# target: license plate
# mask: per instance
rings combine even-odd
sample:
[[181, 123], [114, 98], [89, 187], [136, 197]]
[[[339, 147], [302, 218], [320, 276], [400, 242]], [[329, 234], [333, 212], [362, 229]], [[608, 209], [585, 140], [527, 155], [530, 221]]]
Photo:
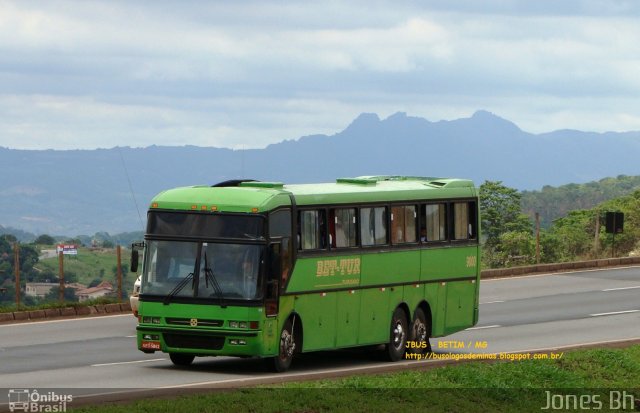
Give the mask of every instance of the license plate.
[[142, 341], [141, 343], [141, 347], [142, 349], [151, 350], [159, 350], [161, 349], [160, 342], [158, 341]]

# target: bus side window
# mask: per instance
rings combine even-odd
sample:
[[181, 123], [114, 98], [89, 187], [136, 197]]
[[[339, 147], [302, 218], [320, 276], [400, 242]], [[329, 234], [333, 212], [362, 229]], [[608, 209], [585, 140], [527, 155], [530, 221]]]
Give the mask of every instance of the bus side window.
[[353, 247], [357, 246], [356, 225], [356, 208], [340, 208], [330, 210], [331, 247], [336, 248]]
[[291, 211], [288, 209], [282, 209], [274, 212], [270, 214], [269, 219], [269, 234], [271, 238], [280, 237], [291, 237]]
[[304, 250], [313, 250], [326, 248], [326, 229], [325, 210], [304, 210], [299, 212], [298, 225], [298, 241], [299, 249]]
[[427, 204], [422, 207], [422, 220], [424, 227], [421, 231], [421, 240], [424, 242], [445, 241], [447, 239], [446, 222], [446, 204], [442, 203], [437, 204]]
[[476, 207], [476, 202], [459, 202], [453, 204], [454, 216], [454, 235], [456, 240], [476, 239], [477, 235], [476, 220], [477, 222]]
[[469, 221], [470, 229], [470, 238], [474, 239], [478, 239], [478, 213], [477, 206], [476, 202], [470, 202], [469, 205], [470, 211], [469, 209], [470, 215]]
[[416, 218], [417, 220], [416, 208], [413, 204], [406, 206], [396, 206], [392, 207], [391, 221], [392, 235], [392, 242], [395, 244], [410, 243], [416, 242]]
[[361, 242], [362, 246], [382, 245], [387, 244], [387, 222], [386, 207], [376, 207], [372, 208], [360, 208], [360, 224], [361, 228], [360, 233]]

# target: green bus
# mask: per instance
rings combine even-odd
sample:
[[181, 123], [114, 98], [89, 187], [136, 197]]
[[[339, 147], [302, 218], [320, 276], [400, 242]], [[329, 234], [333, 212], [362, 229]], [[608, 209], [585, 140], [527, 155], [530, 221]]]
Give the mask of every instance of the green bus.
[[448, 335], [477, 324], [480, 272], [478, 192], [470, 180], [396, 176], [367, 176], [337, 179], [335, 183], [289, 185], [237, 179], [210, 186], [181, 187], [162, 192], [151, 201], [144, 243], [134, 244], [131, 271], [137, 271], [140, 250], [144, 251], [137, 332], [137, 347], [144, 352], [166, 351], [175, 365], [190, 365], [196, 356], [264, 357], [275, 371], [286, 371], [296, 353], [384, 344], [388, 358], [394, 362], [403, 358], [406, 352], [430, 352], [429, 338]]

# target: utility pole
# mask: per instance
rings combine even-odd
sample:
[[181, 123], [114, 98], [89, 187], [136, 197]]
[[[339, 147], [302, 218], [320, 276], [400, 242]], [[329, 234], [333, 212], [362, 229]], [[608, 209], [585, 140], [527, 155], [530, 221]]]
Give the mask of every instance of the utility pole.
[[14, 263], [15, 285], [15, 290], [16, 308], [20, 307], [21, 288], [20, 283], [20, 271], [19, 250], [19, 246], [18, 242], [14, 242]]
[[59, 300], [60, 302], [64, 302], [64, 288], [65, 290], [64, 283], [64, 255], [63, 250], [61, 250], [58, 255], [59, 259]]
[[595, 223], [595, 227], [594, 248], [594, 257], [598, 259], [599, 253], [599, 243], [600, 223], [600, 213], [598, 210], [596, 213]]
[[116, 249], [117, 255], [117, 272], [118, 294], [118, 302], [122, 301], [122, 276], [121, 255], [121, 246], [117, 245]]
[[535, 213], [536, 229], [536, 263], [539, 264], [540, 262], [540, 220], [539, 213], [537, 212]]

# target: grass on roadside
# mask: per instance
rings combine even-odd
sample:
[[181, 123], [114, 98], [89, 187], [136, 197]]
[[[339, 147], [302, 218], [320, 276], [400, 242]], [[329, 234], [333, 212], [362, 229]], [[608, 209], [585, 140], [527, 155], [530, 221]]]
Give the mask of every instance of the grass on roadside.
[[577, 395], [576, 401], [584, 394], [591, 402], [591, 408], [597, 407], [596, 400], [603, 404], [603, 411], [608, 411], [610, 397], [628, 392], [640, 400], [640, 344], [623, 349], [603, 349], [577, 350], [565, 353], [561, 360], [532, 360], [490, 363], [474, 362], [425, 370], [415, 370], [389, 374], [361, 375], [338, 379], [287, 383], [275, 386], [222, 391], [166, 399], [142, 400], [127, 404], [79, 408], [79, 412], [104, 413], [128, 411], [161, 413], [166, 412], [217, 412], [222, 411], [245, 412], [373, 412], [400, 411], [407, 412], [420, 411], [465, 412], [469, 411], [498, 412], [517, 412], [538, 411], [547, 404], [547, 395], [557, 395], [556, 400], [570, 405], [574, 399], [565, 395]]

